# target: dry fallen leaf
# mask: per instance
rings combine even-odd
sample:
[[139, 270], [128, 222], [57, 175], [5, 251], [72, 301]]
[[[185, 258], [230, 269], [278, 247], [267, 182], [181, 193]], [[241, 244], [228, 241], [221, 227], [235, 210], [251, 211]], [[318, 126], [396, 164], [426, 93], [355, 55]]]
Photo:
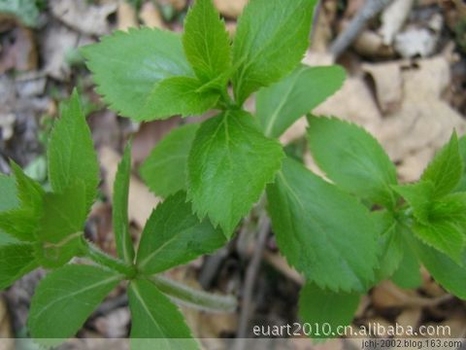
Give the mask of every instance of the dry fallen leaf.
[[248, 2], [248, 0], [233, 0], [235, 1], [227, 0], [214, 0], [214, 3], [219, 12], [224, 16], [230, 18], [236, 18], [241, 14], [243, 9]]
[[391, 45], [395, 36], [399, 31], [403, 25], [414, 3], [414, 0], [396, 0], [386, 7], [381, 16], [382, 25], [379, 30], [379, 32], [383, 38], [383, 43], [386, 45]]
[[3, 297], [0, 294], [0, 350], [14, 350], [14, 337], [10, 321], [10, 317], [8, 312], [6, 303]]
[[118, 29], [125, 31], [132, 27], [138, 27], [138, 21], [137, 14], [134, 7], [126, 1], [122, 0], [118, 3], [117, 13], [116, 11]]
[[71, 69], [67, 61], [67, 56], [71, 51], [76, 49], [81, 46], [92, 43], [94, 41], [89, 37], [82, 35], [55, 21], [48, 24], [43, 35], [43, 41], [41, 47], [41, 55], [44, 60], [44, 72], [53, 78], [62, 81], [68, 79], [71, 73]]
[[130, 322], [131, 318], [130, 312], [127, 307], [121, 307], [113, 310], [104, 316], [101, 316], [95, 319], [94, 324], [96, 329], [102, 337], [107, 338], [126, 338], [128, 331], [128, 326]]
[[140, 163], [146, 159], [156, 144], [160, 141], [175, 128], [181, 124], [181, 117], [173, 117], [165, 120], [157, 120], [149, 122], [141, 123], [138, 130], [133, 136], [132, 149], [132, 159], [136, 167], [138, 167]]
[[391, 58], [396, 54], [391, 46], [384, 45], [382, 36], [373, 31], [369, 30], [364, 30], [355, 40], [352, 44], [353, 49], [360, 55], [364, 57], [375, 58]]
[[399, 63], [391, 61], [390, 62], [379, 64], [371, 64], [367, 63], [362, 65], [362, 69], [370, 75], [375, 85], [375, 92], [379, 107], [383, 113], [392, 113], [400, 109], [402, 98], [402, 82], [401, 69]]
[[415, 291], [402, 289], [398, 287], [390, 281], [384, 281], [375, 287], [374, 287], [371, 293], [371, 297], [372, 303], [375, 309], [383, 309], [397, 307], [402, 307], [407, 306], [412, 304], [411, 301], [417, 297], [417, 293]]
[[[130, 179], [130, 185], [128, 205], [129, 205], [128, 210], [129, 219], [139, 226], [139, 228], [143, 228], [152, 211], [161, 200], [161, 199], [152, 194], [149, 190], [136, 176], [132, 175]], [[110, 199], [113, 192], [113, 185], [119, 162], [121, 158], [119, 154], [107, 147], [102, 147], [99, 152], [99, 158], [104, 171], [105, 189]]]
[[420, 324], [422, 320], [422, 316], [423, 312], [421, 307], [418, 307], [414, 308], [406, 308], [397, 316], [396, 320], [396, 324], [402, 326], [404, 330], [412, 329], [416, 329]]
[[112, 3], [104, 4], [99, 6], [90, 4], [87, 0], [50, 0], [49, 6], [53, 15], [68, 26], [82, 33], [90, 35], [102, 35], [110, 33], [110, 27], [107, 20], [108, 16], [117, 10], [117, 4]]
[[31, 71], [36, 69], [38, 64], [38, 58], [34, 35], [33, 31], [27, 28], [21, 26], [17, 26], [6, 34], [2, 35], [0, 46], [0, 74], [2, 74], [9, 70], [14, 69], [18, 71]]
[[165, 26], [163, 19], [163, 17], [158, 7], [157, 7], [151, 2], [147, 2], [142, 5], [139, 15], [139, 16], [144, 24], [145, 25], [149, 27], [160, 28], [164, 28]]
[[459, 135], [466, 131], [466, 124], [463, 118], [445, 102], [441, 100], [441, 94], [451, 81], [449, 62], [443, 57], [439, 57], [417, 61], [415, 65], [410, 67], [404, 67], [402, 72], [404, 97], [400, 110], [381, 120], [372, 130], [388, 153], [392, 160], [400, 164], [398, 171], [400, 179], [407, 182], [417, 180], [425, 167], [435, 153], [449, 138], [455, 128]]
[[412, 27], [405, 30], [397, 35], [394, 42], [394, 47], [396, 51], [403, 57], [408, 58], [417, 56], [426, 57], [430, 56], [434, 52], [438, 39], [436, 35], [432, 33], [429, 29], [425, 28], [416, 28]]

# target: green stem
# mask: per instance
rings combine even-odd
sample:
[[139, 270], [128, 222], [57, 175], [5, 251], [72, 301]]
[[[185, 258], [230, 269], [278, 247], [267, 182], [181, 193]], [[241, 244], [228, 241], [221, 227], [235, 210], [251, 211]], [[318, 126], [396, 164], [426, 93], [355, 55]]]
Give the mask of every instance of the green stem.
[[90, 242], [84, 238], [82, 240], [84, 247], [83, 251], [83, 255], [88, 258], [97, 263], [115, 271], [119, 272], [123, 274], [130, 279], [135, 277], [137, 273], [136, 266], [128, 264], [107, 254]]
[[195, 308], [206, 311], [221, 312], [231, 312], [235, 311], [237, 305], [236, 300], [233, 296], [221, 296], [194, 289], [165, 277], [161, 275], [152, 276], [152, 280], [159, 290], [166, 294], [176, 302]]
[[228, 93], [227, 88], [221, 90], [221, 101], [225, 108], [231, 110], [238, 109], [238, 105], [236, 103], [231, 97]]

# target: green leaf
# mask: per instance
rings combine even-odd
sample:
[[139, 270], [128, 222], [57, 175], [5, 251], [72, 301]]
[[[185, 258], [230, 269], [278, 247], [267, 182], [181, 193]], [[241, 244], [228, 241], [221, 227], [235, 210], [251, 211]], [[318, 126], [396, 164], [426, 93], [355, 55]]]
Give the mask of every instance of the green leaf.
[[39, 183], [25, 175], [21, 168], [13, 162], [11, 167], [15, 180], [17, 197], [21, 204], [19, 208], [15, 208], [0, 213], [0, 229], [16, 239], [23, 241], [34, 241], [39, 220], [42, 214], [42, 204], [44, 192]]
[[146, 184], [154, 193], [163, 197], [167, 197], [181, 190], [186, 190], [187, 172], [187, 165], [188, 157], [196, 132], [199, 128], [199, 124], [186, 124], [172, 131], [161, 141], [155, 146], [140, 168], [140, 174]]
[[215, 105], [219, 97], [218, 93], [209, 90], [205, 91], [200, 91], [202, 87], [202, 83], [196, 78], [182, 76], [178, 76], [165, 79], [156, 85], [153, 91], [148, 94], [144, 105], [139, 114], [139, 120], [165, 119], [174, 115], [179, 114], [183, 116], [201, 114], [211, 108]]
[[390, 186], [397, 183], [396, 170], [394, 165], [376, 139], [359, 126], [334, 118], [309, 117], [308, 120], [310, 125], [308, 130], [309, 144], [312, 154], [320, 168], [325, 172], [328, 177], [344, 190], [377, 204], [381, 204], [390, 208], [395, 205], [396, 197]]
[[444, 220], [443, 221], [433, 222], [427, 225], [419, 224], [414, 224], [412, 228], [417, 237], [421, 239], [425, 243], [439, 250], [447, 255], [457, 263], [461, 263], [462, 255], [465, 245], [465, 240], [466, 236], [456, 227], [455, 223]]
[[232, 235], [233, 231], [240, 220], [260, 198], [266, 184], [272, 182], [275, 174], [280, 167], [283, 154], [282, 148], [277, 141], [265, 137], [260, 131], [251, 115], [243, 111], [236, 110], [226, 112], [204, 122], [197, 132], [188, 160], [188, 196], [193, 202], [194, 211], [202, 218], [207, 214], [214, 225], [219, 224], [228, 238]]
[[378, 244], [379, 248], [379, 266], [376, 270], [376, 280], [379, 281], [390, 277], [398, 268], [403, 258], [404, 248], [404, 243], [402, 239], [402, 234], [401, 229], [392, 213], [387, 211], [376, 211], [371, 213], [373, 220], [376, 225], [376, 229], [379, 234]]
[[0, 211], [5, 211], [13, 209], [20, 205], [16, 188], [16, 184], [15, 180], [13, 176], [8, 176], [0, 173]]
[[242, 104], [249, 95], [261, 87], [266, 86], [277, 81], [295, 68], [301, 60], [309, 44], [309, 34], [316, 0], [277, 0], [273, 1], [267, 0], [253, 0], [248, 3], [239, 19], [233, 46], [233, 66], [237, 68], [233, 78], [234, 93], [238, 104]]
[[40, 283], [36, 290], [32, 300], [28, 323], [32, 338], [57, 338], [56, 342], [72, 336], [77, 332], [91, 313], [101, 302], [108, 293], [118, 284], [122, 277], [110, 271], [87, 265], [67, 265], [48, 274]]
[[[312, 332], [305, 335], [313, 337], [319, 338], [338, 337], [337, 329], [350, 324], [354, 316], [356, 310], [359, 304], [360, 297], [359, 293], [337, 293], [333, 291], [321, 289], [312, 283], [307, 283], [301, 288], [299, 303], [299, 315], [303, 324], [319, 325], [321, 327], [312, 327]], [[328, 325], [332, 330], [326, 329], [323, 333], [322, 325]]]
[[0, 246], [0, 290], [3, 290], [27, 273], [33, 270], [39, 266], [33, 255], [34, 251], [33, 246], [27, 243], [20, 243], [18, 244], [13, 244], [2, 246]]
[[69, 101], [61, 105], [61, 117], [55, 124], [51, 134], [48, 147], [49, 177], [52, 187], [55, 192], [61, 192], [77, 181], [82, 181], [85, 186], [85, 202], [89, 208], [92, 204], [97, 194], [97, 190], [100, 180], [100, 170], [93, 144], [91, 133], [81, 107], [79, 96], [75, 90]]
[[464, 226], [466, 223], [466, 195], [460, 193], [441, 197], [436, 199], [435, 187], [431, 181], [421, 181], [413, 185], [395, 186], [394, 189], [405, 198], [412, 208], [413, 214], [416, 221], [412, 224], [413, 233], [425, 243], [432, 246], [450, 256], [453, 260], [460, 261], [462, 252], [466, 242], [466, 238]]
[[288, 76], [277, 83], [262, 89], [257, 93], [256, 102], [256, 109], [258, 118], [266, 135], [272, 137], [278, 137], [299, 118], [312, 110], [341, 87], [345, 78], [345, 72], [340, 66], [315, 67], [299, 66]]
[[41, 213], [41, 209], [43, 197], [45, 192], [44, 191], [39, 183], [26, 175], [22, 169], [15, 163], [11, 162], [11, 169], [16, 180], [16, 186], [18, 198], [21, 203], [21, 207], [25, 209], [30, 209], [33, 213], [37, 215]]
[[286, 257], [289, 263], [305, 275], [307, 279], [323, 289], [364, 292], [374, 278], [374, 269], [377, 265], [377, 242], [378, 232], [367, 209], [353, 197], [341, 191], [335, 186], [326, 182], [292, 159], [285, 159], [282, 170], [278, 174], [275, 183], [267, 187], [268, 206], [273, 228], [280, 250]]
[[157, 273], [187, 262], [196, 258], [201, 255], [210, 253], [224, 245], [226, 240], [221, 230], [214, 228], [210, 222], [205, 218], [201, 223], [197, 216], [192, 213], [191, 203], [186, 202], [186, 195], [182, 192], [180, 192], [168, 198], [153, 211], [143, 230], [137, 256], [137, 260], [138, 270], [148, 275]]
[[145, 107], [148, 99], [157, 84], [164, 79], [176, 76], [192, 76], [193, 73], [185, 57], [180, 36], [172, 32], [148, 28], [131, 29], [127, 32], [116, 32], [110, 36], [103, 38], [101, 42], [87, 47], [83, 49], [83, 55], [88, 61], [88, 66], [94, 75], [94, 80], [98, 86], [97, 90], [112, 109], [124, 116], [138, 120], [142, 120], [141, 112]]
[[[8, 234], [0, 230], [0, 247], [5, 245], [14, 244], [19, 242], [21, 242]], [[0, 219], [1, 221], [1, 217]]]
[[38, 242], [34, 245], [34, 257], [42, 267], [49, 269], [54, 269], [62, 266], [68, 263], [74, 257], [81, 255], [83, 248], [82, 242], [83, 236], [83, 232], [78, 232], [67, 237], [58, 243]]
[[183, 45], [186, 56], [198, 78], [205, 83], [215, 79], [225, 72], [229, 70], [231, 64], [229, 36], [225, 28], [224, 22], [220, 18], [211, 0], [196, 0], [186, 17], [184, 26]]
[[[0, 173], [0, 198], [3, 198], [0, 202], [0, 212], [11, 210], [17, 208], [19, 205], [19, 201], [17, 196], [16, 185], [14, 177], [5, 175]], [[3, 232], [0, 224], [0, 246], [8, 244], [13, 244], [16, 240], [11, 236], [5, 232]]]
[[430, 219], [433, 221], [437, 221], [444, 220], [456, 224], [461, 231], [466, 233], [466, 193], [461, 192], [459, 193], [453, 193], [445, 196], [440, 199], [433, 201], [432, 206], [430, 212]]
[[126, 147], [117, 171], [114, 184], [113, 203], [112, 216], [114, 233], [118, 256], [128, 263], [133, 263], [135, 253], [129, 230], [128, 211], [128, 204], [129, 186], [131, 171], [131, 144], [129, 143]]
[[26, 209], [17, 209], [9, 211], [0, 212], [0, 230], [6, 233], [9, 237], [13, 237], [13, 240], [25, 241], [26, 242], [31, 242], [35, 240], [35, 231], [36, 231], [39, 218], [30, 210]]
[[391, 187], [406, 200], [411, 207], [415, 218], [420, 223], [427, 225], [430, 223], [429, 218], [430, 212], [432, 207], [434, 188], [433, 184], [429, 181], [420, 181], [414, 184], [402, 185], [396, 185]]
[[416, 255], [410, 247], [406, 246], [401, 262], [398, 268], [391, 277], [391, 280], [397, 285], [402, 288], [407, 289], [414, 289], [420, 287], [422, 284], [422, 277], [420, 271], [420, 266]]
[[466, 136], [463, 136], [458, 139], [458, 143], [459, 151], [462, 162], [462, 173], [461, 178], [455, 189], [455, 191], [462, 192], [466, 191]]
[[47, 193], [44, 198], [43, 206], [44, 210], [43, 215], [39, 222], [39, 226], [36, 232], [37, 237], [41, 242], [56, 243], [63, 243], [70, 235], [83, 232], [85, 222], [87, 215], [87, 210], [85, 200], [85, 188], [82, 182], [76, 182], [61, 193]]
[[460, 298], [466, 299], [466, 268], [459, 265], [450, 258], [437, 250], [417, 241], [415, 247], [416, 252], [423, 264], [428, 270], [437, 282], [443, 286], [446, 290]]
[[191, 332], [186, 324], [183, 316], [175, 305], [164, 295], [156, 288], [154, 284], [146, 280], [132, 280], [128, 288], [129, 304], [132, 316], [131, 339], [132, 337], [132, 348], [139, 349], [143, 349], [154, 348], [151, 346], [146, 346], [151, 344], [151, 338], [162, 338], [157, 343], [157, 348], [164, 349], [198, 349], [197, 343], [192, 339], [189, 341], [184, 341], [182, 348], [178, 342], [169, 340], [172, 338], [191, 338]]
[[431, 181], [434, 186], [434, 196], [439, 197], [449, 193], [456, 187], [460, 180], [463, 172], [463, 165], [459, 149], [456, 133], [453, 133], [448, 144], [447, 144], [439, 151], [437, 153], [434, 158], [425, 170], [421, 177], [421, 180], [426, 181]]

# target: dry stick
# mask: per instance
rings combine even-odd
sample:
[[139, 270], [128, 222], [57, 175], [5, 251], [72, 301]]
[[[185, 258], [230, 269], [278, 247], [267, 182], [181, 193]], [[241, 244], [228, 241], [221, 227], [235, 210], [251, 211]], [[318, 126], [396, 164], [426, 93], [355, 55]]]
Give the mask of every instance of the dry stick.
[[256, 246], [251, 260], [247, 269], [243, 292], [242, 304], [238, 328], [237, 337], [235, 345], [235, 350], [245, 350], [245, 338], [248, 333], [248, 327], [252, 304], [252, 300], [256, 279], [259, 269], [267, 238], [270, 231], [270, 220], [264, 210], [259, 218], [258, 225], [259, 231]]
[[331, 45], [329, 50], [333, 55], [335, 59], [339, 57], [346, 49], [356, 38], [359, 34], [365, 25], [367, 21], [372, 18], [380, 12], [394, 0], [366, 0], [360, 9], [344, 31], [343, 31]]

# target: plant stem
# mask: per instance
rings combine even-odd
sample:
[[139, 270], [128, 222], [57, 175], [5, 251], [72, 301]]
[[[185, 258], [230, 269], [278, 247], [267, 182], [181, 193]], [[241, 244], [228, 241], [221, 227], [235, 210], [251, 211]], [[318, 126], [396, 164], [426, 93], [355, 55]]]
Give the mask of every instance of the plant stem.
[[136, 266], [128, 264], [107, 254], [90, 242], [84, 238], [82, 240], [84, 246], [83, 249], [84, 256], [99, 264], [104, 266], [108, 268], [121, 273], [125, 275], [129, 279], [134, 278], [137, 273]]
[[227, 90], [227, 88], [221, 90], [221, 99], [222, 103], [226, 108], [227, 109], [231, 110], [234, 109], [238, 109], [238, 107], [235, 101], [232, 99]]
[[233, 312], [236, 308], [236, 299], [232, 296], [223, 296], [214, 294], [191, 288], [190, 287], [160, 275], [152, 276], [152, 280], [159, 290], [166, 294], [175, 301], [185, 305], [206, 311], [223, 312]]
[[265, 246], [270, 230], [270, 220], [266, 212], [263, 208], [265, 201], [265, 197], [263, 197], [258, 206], [262, 211], [258, 221], [258, 236], [255, 251], [247, 269], [243, 292], [243, 299], [235, 346], [235, 350], [242, 350], [246, 347], [244, 340], [247, 336], [248, 328], [252, 306], [252, 299], [257, 277]]

